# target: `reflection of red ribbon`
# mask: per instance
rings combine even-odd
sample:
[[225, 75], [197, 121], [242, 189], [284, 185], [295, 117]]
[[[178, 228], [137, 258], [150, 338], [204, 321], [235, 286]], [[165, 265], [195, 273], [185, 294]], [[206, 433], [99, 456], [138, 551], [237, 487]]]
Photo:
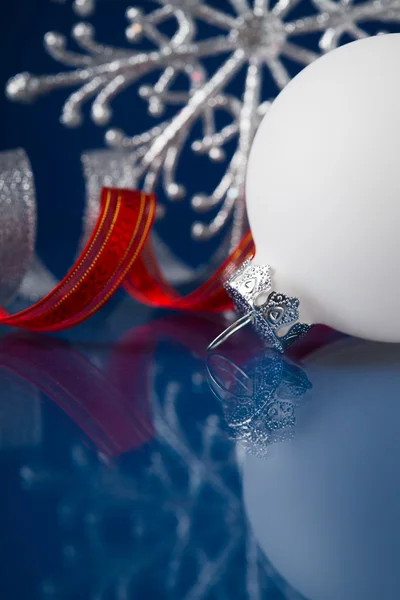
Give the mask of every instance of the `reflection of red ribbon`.
[[2, 311], [0, 315], [0, 324], [24, 328], [33, 331], [57, 331], [71, 327], [83, 321], [103, 306], [123, 282], [127, 291], [136, 299], [151, 306], [190, 311], [205, 311], [220, 312], [231, 308], [231, 303], [223, 287], [223, 282], [248, 258], [254, 254], [254, 246], [250, 233], [244, 237], [238, 247], [210, 279], [186, 297], [180, 296], [164, 278], [153, 251], [149, 235], [154, 218], [156, 203], [155, 196], [139, 192], [105, 188], [102, 193], [101, 212], [91, 238], [79, 259], [64, 280], [45, 298], [26, 310], [11, 316]]
[[[219, 317], [206, 318], [189, 315], [171, 315], [131, 329], [117, 343], [110, 346], [111, 356], [104, 372], [100, 370], [82, 355], [61, 341], [29, 334], [5, 336], [0, 342], [0, 366], [45, 393], [85, 434], [105, 456], [114, 457], [137, 448], [151, 441], [155, 435], [151, 405], [154, 371], [154, 353], [161, 340], [177, 343], [191, 353], [201, 359], [205, 358], [207, 341], [217, 334], [222, 325]], [[241, 367], [262, 348], [262, 343], [252, 330], [243, 331], [226, 345], [226, 355]], [[336, 340], [340, 335], [324, 327], [315, 327], [308, 339], [301, 340], [290, 358], [303, 359], [317, 349]]]
[[138, 406], [139, 398], [132, 383], [128, 396], [110, 378], [79, 353], [73, 350], [66, 344], [57, 340], [31, 337], [22, 338], [13, 336], [7, 336], [0, 342], [0, 367], [7, 370], [46, 394], [49, 398], [67, 414], [92, 441], [100, 452], [109, 457], [115, 456], [141, 446], [155, 436], [148, 404], [147, 411]]
[[[110, 346], [111, 357], [105, 371], [100, 370], [82, 355], [59, 340], [29, 334], [5, 336], [0, 342], [0, 367], [10, 372], [46, 394], [85, 434], [105, 456], [113, 457], [138, 448], [155, 437], [151, 404], [154, 369], [154, 352], [159, 342], [164, 339], [177, 342], [190, 352], [204, 358], [207, 340], [218, 333], [221, 327], [220, 319], [210, 320], [190, 315], [173, 315], [132, 329], [118, 342]], [[242, 341], [248, 339], [248, 344], [232, 344], [229, 349], [232, 357], [244, 360], [252, 348], [262, 345], [252, 331], [243, 332]]]

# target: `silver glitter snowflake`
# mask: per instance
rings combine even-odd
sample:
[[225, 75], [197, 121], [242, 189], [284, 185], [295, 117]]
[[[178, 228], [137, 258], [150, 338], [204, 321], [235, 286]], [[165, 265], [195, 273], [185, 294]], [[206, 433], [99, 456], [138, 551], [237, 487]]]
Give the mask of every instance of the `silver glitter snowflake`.
[[[186, 189], [176, 179], [176, 172], [182, 152], [195, 124], [201, 122], [202, 136], [190, 144], [194, 153], [208, 155], [212, 161], [226, 161], [226, 170], [212, 194], [196, 194], [191, 200], [194, 210], [200, 213], [213, 212], [208, 222], [195, 222], [192, 235], [197, 239], [209, 239], [225, 228], [233, 215], [231, 245], [236, 245], [245, 225], [244, 190], [245, 173], [250, 147], [258, 126], [270, 105], [270, 100], [263, 101], [261, 92], [264, 79], [270, 73], [278, 89], [285, 87], [291, 77], [285, 65], [285, 59], [293, 60], [301, 68], [345, 41], [344, 35], [356, 40], [370, 35], [362, 26], [367, 21], [399, 23], [400, 19], [400, 0], [372, 0], [354, 3], [350, 0], [311, 0], [314, 11], [310, 16], [290, 20], [290, 13], [302, 0], [279, 0], [272, 6], [265, 0], [229, 0], [231, 11], [223, 11], [222, 2], [214, 1], [214, 6], [203, 0], [156, 0], [160, 7], [146, 14], [134, 7], [127, 10], [128, 27], [125, 33], [129, 42], [136, 43], [145, 38], [155, 45], [151, 51], [107, 46], [96, 41], [94, 28], [88, 23], [79, 23], [73, 28], [72, 37], [83, 52], [68, 51], [65, 37], [57, 33], [48, 33], [45, 37], [46, 50], [59, 62], [74, 70], [49, 76], [34, 76], [28, 73], [19, 74], [9, 81], [6, 94], [14, 100], [32, 100], [55, 89], [66, 87], [79, 88], [68, 97], [62, 113], [62, 122], [70, 127], [80, 125], [82, 118], [82, 106], [93, 97], [92, 118], [96, 124], [105, 125], [112, 119], [111, 103], [115, 97], [149, 73], [162, 70], [155, 85], [139, 85], [138, 92], [147, 102], [150, 114], [159, 118], [167, 106], [178, 107], [175, 116], [160, 122], [152, 128], [132, 137], [115, 128], [107, 130], [106, 141], [109, 146], [129, 153], [136, 183], [148, 191], [154, 191], [160, 183], [170, 201], [186, 198]], [[244, 67], [246, 72], [243, 94], [237, 97], [227, 92], [227, 87]], [[87, 16], [96, 9], [95, 0], [75, 0], [74, 7], [79, 16]], [[220, 33], [205, 39], [197, 39], [197, 25], [202, 22], [219, 29]], [[227, 55], [223, 63], [209, 75], [203, 60], [215, 55]], [[303, 34], [319, 34], [319, 51], [315, 52], [301, 44]], [[189, 90], [177, 91], [171, 86], [182, 73], [189, 81]], [[163, 33], [164, 22], [175, 19], [176, 30], [172, 38]], [[230, 120], [222, 129], [217, 126], [216, 112], [226, 112]], [[224, 148], [231, 139], [237, 141], [234, 153], [227, 160]]]

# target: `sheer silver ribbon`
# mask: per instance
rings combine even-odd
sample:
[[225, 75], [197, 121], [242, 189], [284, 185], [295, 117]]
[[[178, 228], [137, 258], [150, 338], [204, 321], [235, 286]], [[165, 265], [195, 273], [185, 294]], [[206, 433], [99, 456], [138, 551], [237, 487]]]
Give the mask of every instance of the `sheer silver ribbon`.
[[[134, 168], [134, 154], [129, 152], [114, 150], [93, 150], [82, 155], [82, 162], [86, 185], [86, 205], [83, 230], [83, 244], [88, 240], [95, 225], [99, 212], [99, 205], [100, 191], [103, 186], [131, 189], [137, 189], [139, 183], [136, 177], [136, 172]], [[152, 230], [152, 238], [156, 253], [164, 273], [172, 285], [192, 283], [196, 281], [203, 269], [193, 269], [176, 257], [156, 233]], [[158, 211], [163, 208], [159, 206]]]
[[34, 179], [29, 159], [23, 149], [18, 149], [0, 153], [0, 307], [5, 305], [17, 296], [35, 303], [57, 285], [57, 280], [43, 264], [35, 253], [36, 229], [36, 201]]
[[[35, 302], [48, 293], [58, 282], [36, 255], [34, 250], [36, 235], [36, 204], [34, 180], [29, 160], [22, 148], [17, 150], [0, 153], [0, 306], [4, 306], [17, 295], [31, 302]], [[104, 150], [97, 150], [83, 154], [82, 163], [86, 185], [86, 195], [83, 222], [83, 233], [79, 248], [81, 250], [89, 238], [97, 220], [100, 208], [99, 201], [101, 188], [105, 186], [134, 189], [138, 186], [132, 166], [132, 157], [130, 153]], [[165, 274], [173, 285], [194, 282], [204, 277], [204, 266], [194, 270], [175, 256], [164, 242], [153, 231], [153, 240], [157, 254]], [[207, 271], [211, 268], [218, 257], [213, 258], [206, 267]]]
[[36, 208], [34, 182], [31, 168], [28, 158], [23, 150], [19, 149], [13, 151], [0, 153], [0, 290], [0, 305], [4, 305], [12, 299], [19, 289], [23, 279], [28, 270], [33, 258], [36, 234]]

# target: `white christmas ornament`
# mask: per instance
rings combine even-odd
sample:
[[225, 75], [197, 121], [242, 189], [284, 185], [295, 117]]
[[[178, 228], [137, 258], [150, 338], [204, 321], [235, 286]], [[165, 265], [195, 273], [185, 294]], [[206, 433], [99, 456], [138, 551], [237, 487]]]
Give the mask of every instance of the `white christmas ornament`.
[[301, 299], [300, 316], [302, 321], [326, 324], [346, 333], [374, 340], [400, 342], [400, 120], [400, 33], [363, 39], [339, 48], [319, 59], [302, 71], [278, 96], [258, 130], [250, 156], [247, 181], [248, 214], [257, 250], [255, 263], [272, 265], [274, 289]]

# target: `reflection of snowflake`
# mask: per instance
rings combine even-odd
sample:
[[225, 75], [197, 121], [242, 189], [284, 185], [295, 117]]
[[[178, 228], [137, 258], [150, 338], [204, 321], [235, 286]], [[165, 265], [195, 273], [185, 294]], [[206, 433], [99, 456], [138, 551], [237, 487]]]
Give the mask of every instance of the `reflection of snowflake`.
[[[233, 212], [234, 218], [232, 245], [236, 243], [242, 232], [244, 221], [244, 178], [249, 149], [259, 122], [268, 109], [269, 102], [261, 102], [261, 90], [266, 68], [280, 90], [291, 80], [285, 64], [286, 58], [304, 67], [318, 57], [317, 53], [293, 43], [292, 38], [303, 34], [320, 33], [319, 48], [323, 52], [333, 49], [342, 41], [343, 33], [357, 39], [369, 35], [360, 25], [364, 21], [400, 22], [399, 0], [371, 0], [353, 4], [351, 0], [311, 0], [317, 13], [294, 20], [287, 19], [288, 14], [301, 0], [278, 0], [271, 9], [265, 0], [230, 0], [232, 12], [224, 12], [201, 0], [157, 0], [161, 7], [147, 14], [137, 9], [128, 9], [127, 41], [136, 42], [145, 37], [156, 49], [148, 51], [111, 47], [95, 42], [93, 26], [81, 22], [73, 28], [73, 38], [84, 52], [80, 53], [67, 50], [65, 38], [61, 34], [47, 33], [45, 42], [48, 52], [64, 65], [74, 67], [70, 72], [38, 77], [23, 72], [10, 80], [7, 90], [9, 97], [18, 100], [31, 99], [57, 88], [77, 86], [78, 90], [70, 96], [64, 107], [62, 121], [69, 126], [80, 125], [82, 105], [93, 96], [92, 119], [102, 125], [109, 122], [112, 115], [110, 103], [120, 93], [146, 74], [161, 69], [162, 73], [155, 85], [141, 85], [138, 92], [148, 102], [150, 115], [161, 116], [166, 106], [178, 106], [177, 115], [132, 138], [115, 129], [107, 130], [106, 139], [110, 146], [131, 151], [136, 181], [142, 182], [146, 190], [153, 190], [161, 179], [168, 198], [177, 201], [185, 196], [185, 188], [176, 181], [175, 174], [181, 153], [195, 123], [201, 122], [203, 136], [191, 144], [196, 154], [206, 154], [214, 161], [225, 161], [224, 147], [231, 139], [237, 139], [237, 146], [216, 189], [209, 196], [198, 194], [192, 200], [193, 208], [200, 213], [218, 207], [218, 214], [207, 224], [198, 222], [193, 227], [194, 238], [208, 239], [223, 229]], [[226, 93], [227, 86], [245, 66], [247, 71], [242, 99]], [[220, 30], [220, 34], [198, 41], [196, 27], [202, 21]], [[214, 55], [229, 55], [210, 77], [202, 60]], [[75, 8], [80, 15], [88, 15], [95, 7], [95, 0], [75, 0]], [[181, 74], [189, 81], [189, 90], [177, 91], [171, 86]], [[175, 18], [177, 31], [171, 38], [162, 31], [164, 22]], [[216, 112], [226, 112], [230, 120], [223, 128], [217, 128]]]
[[[176, 381], [175, 374], [181, 368], [174, 352], [171, 361], [176, 363], [175, 372], [156, 362], [153, 367], [156, 381], [152, 406], [153, 422], [158, 438], [134, 455], [122, 457], [121, 461], [98, 462], [82, 443], [74, 443], [71, 449], [71, 460], [54, 470], [54, 462], [26, 464], [21, 469], [22, 484], [26, 490], [53, 494], [60, 499], [57, 506], [59, 535], [62, 545], [59, 553], [63, 558], [62, 569], [54, 569], [41, 584], [42, 600], [70, 600], [86, 589], [85, 599], [104, 600], [111, 597], [127, 600], [136, 597], [178, 598], [185, 600], [226, 599], [231, 585], [242, 599], [257, 600], [268, 597], [266, 576], [275, 576], [261, 555], [246, 522], [240, 495], [240, 484], [234, 447], [222, 433], [219, 415], [203, 411], [204, 402], [198, 402], [198, 411], [187, 412], [187, 399], [195, 392], [199, 400], [207, 399], [205, 382], [200, 372], [190, 370]], [[275, 598], [289, 597], [277, 593]], [[239, 562], [241, 569], [232, 567]]]

